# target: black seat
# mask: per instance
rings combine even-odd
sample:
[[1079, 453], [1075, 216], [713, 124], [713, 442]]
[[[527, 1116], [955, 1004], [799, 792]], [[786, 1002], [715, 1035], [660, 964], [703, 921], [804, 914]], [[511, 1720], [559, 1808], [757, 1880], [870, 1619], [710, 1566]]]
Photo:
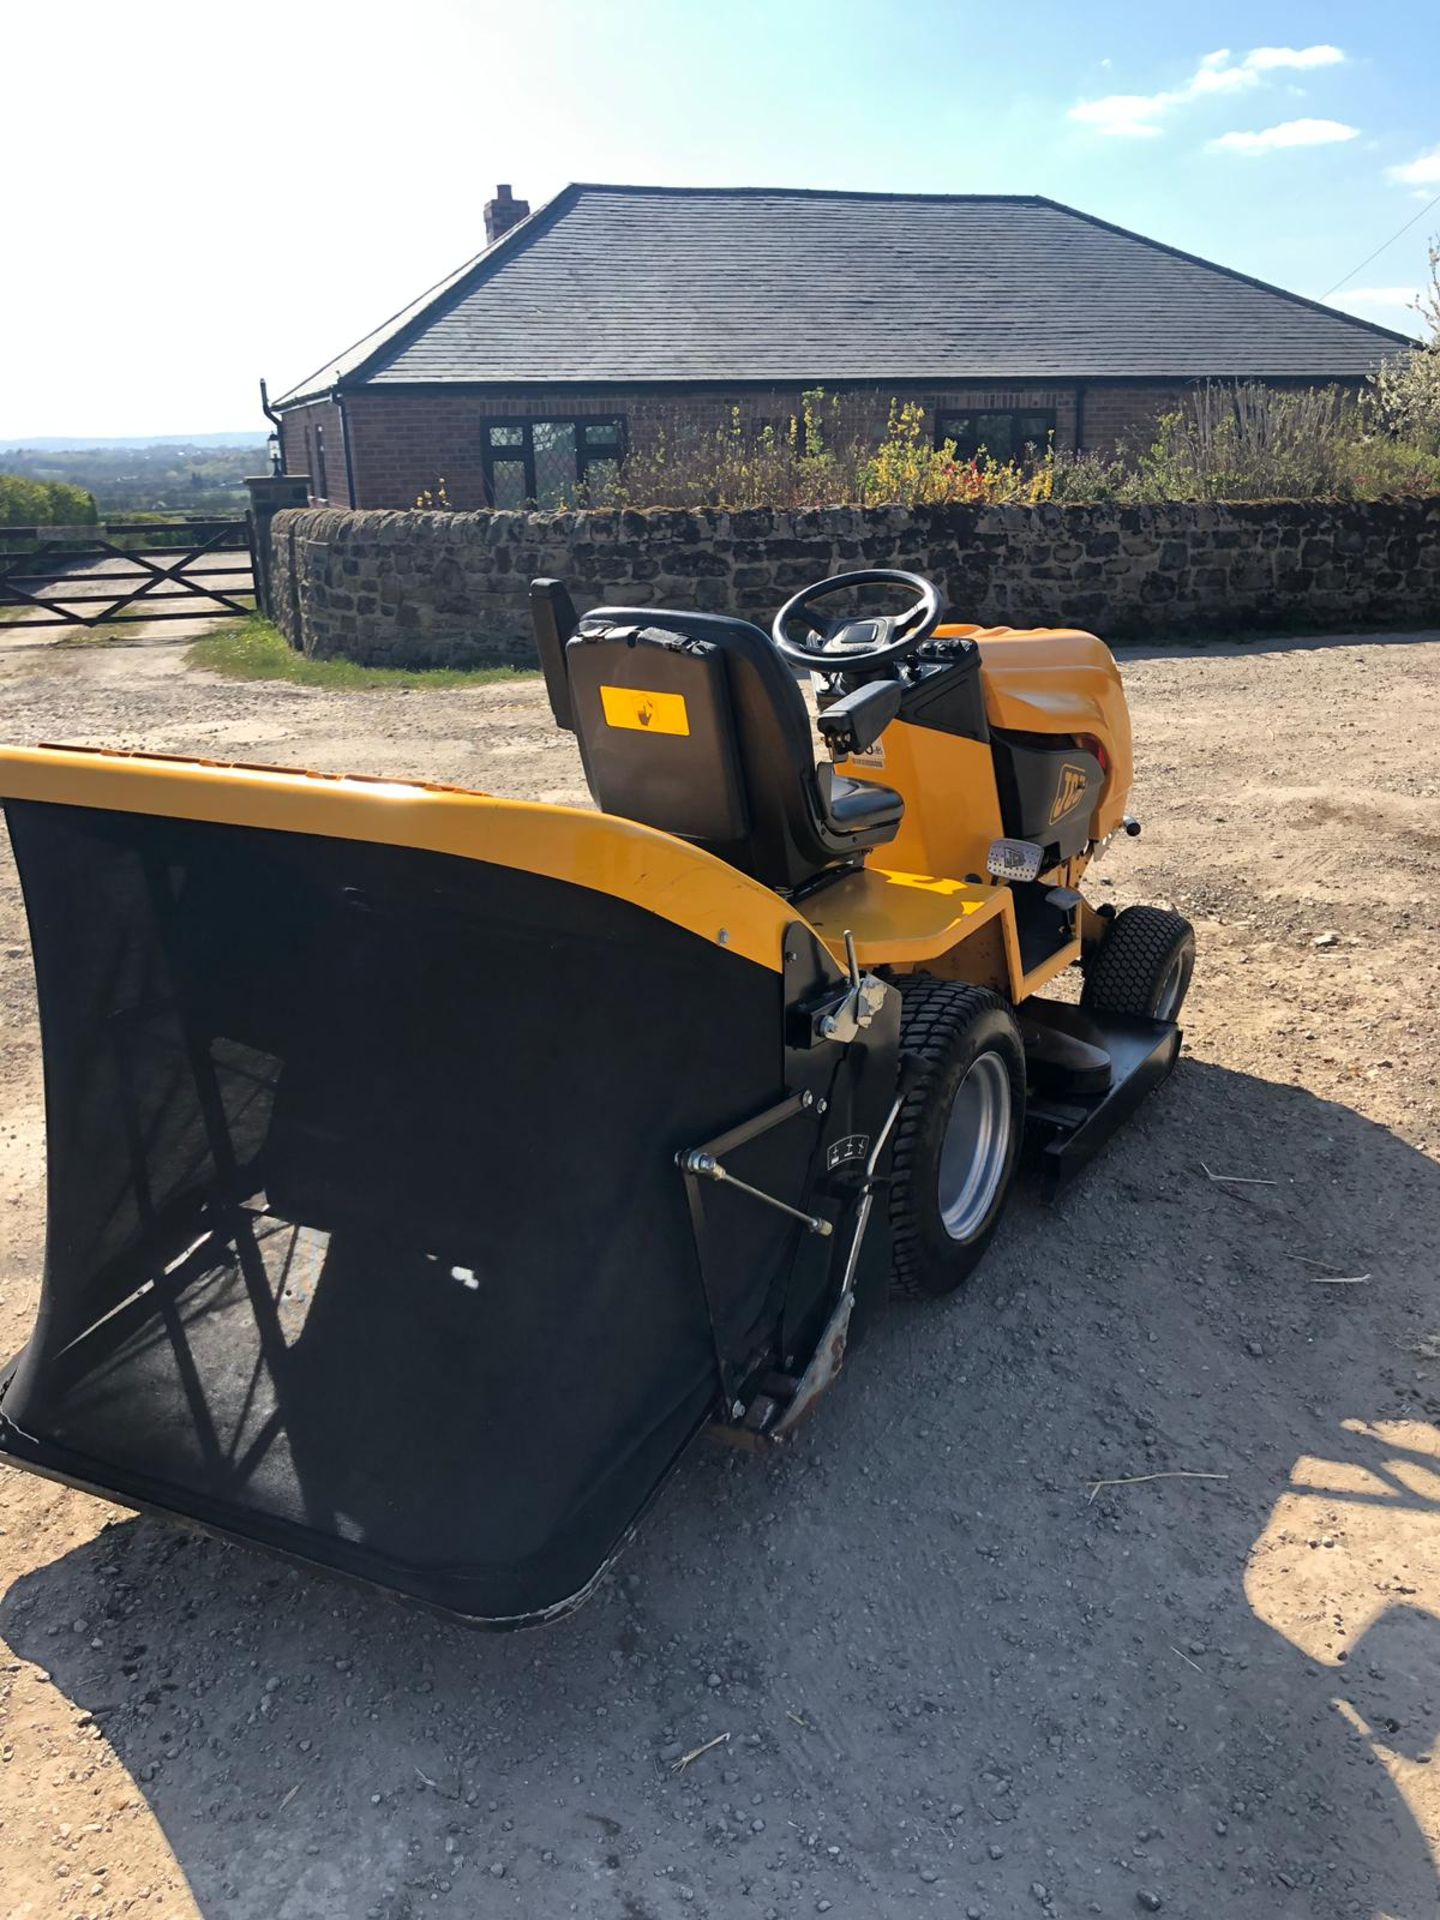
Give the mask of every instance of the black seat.
[[855, 865], [866, 850], [895, 838], [903, 813], [903, 799], [890, 788], [837, 776], [827, 762], [817, 767], [808, 715], [797, 682], [763, 631], [747, 621], [723, 615], [607, 606], [576, 620], [565, 589], [557, 582], [535, 581], [530, 591], [536, 638], [557, 723], [576, 732], [592, 796], [602, 809], [688, 838], [773, 888], [790, 892], [827, 870]]

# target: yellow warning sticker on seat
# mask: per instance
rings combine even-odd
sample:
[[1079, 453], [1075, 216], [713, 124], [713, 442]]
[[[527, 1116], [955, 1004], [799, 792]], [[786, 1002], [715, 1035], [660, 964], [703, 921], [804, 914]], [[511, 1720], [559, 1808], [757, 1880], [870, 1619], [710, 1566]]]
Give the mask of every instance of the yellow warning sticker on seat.
[[605, 721], [611, 727], [671, 735], [689, 736], [690, 730], [685, 698], [678, 694], [601, 685], [600, 690]]

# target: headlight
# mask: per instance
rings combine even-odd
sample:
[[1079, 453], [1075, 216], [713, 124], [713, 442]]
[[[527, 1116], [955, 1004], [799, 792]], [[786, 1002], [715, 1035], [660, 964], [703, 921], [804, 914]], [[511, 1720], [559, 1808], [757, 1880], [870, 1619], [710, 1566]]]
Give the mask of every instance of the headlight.
[[1044, 860], [1044, 849], [1040, 845], [1020, 839], [1000, 838], [991, 844], [987, 857], [987, 872], [996, 879], [1026, 882], [1035, 880], [1041, 872]]

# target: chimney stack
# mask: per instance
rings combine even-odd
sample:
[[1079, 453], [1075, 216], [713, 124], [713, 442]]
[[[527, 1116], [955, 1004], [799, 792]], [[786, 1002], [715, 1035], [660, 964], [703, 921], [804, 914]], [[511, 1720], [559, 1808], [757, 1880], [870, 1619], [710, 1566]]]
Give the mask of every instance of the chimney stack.
[[529, 202], [514, 199], [511, 184], [498, 184], [496, 190], [496, 197], [484, 206], [484, 219], [487, 244], [492, 244], [511, 228], [530, 214]]

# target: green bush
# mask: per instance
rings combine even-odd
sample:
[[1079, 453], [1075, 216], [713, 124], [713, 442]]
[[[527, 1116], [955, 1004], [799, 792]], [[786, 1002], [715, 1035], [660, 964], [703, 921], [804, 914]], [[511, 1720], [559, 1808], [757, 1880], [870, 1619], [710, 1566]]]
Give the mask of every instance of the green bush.
[[1279, 390], [1256, 383], [1212, 383], [1195, 390], [1178, 409], [1161, 418], [1151, 443], [1124, 454], [1057, 454], [1053, 461], [1052, 498], [1064, 501], [1157, 504], [1169, 501], [1226, 501], [1333, 498], [1348, 500], [1440, 494], [1440, 455], [1389, 427], [1371, 391], [1358, 396], [1334, 389]]
[[47, 524], [60, 525], [94, 525], [97, 521], [97, 508], [93, 494], [81, 487], [67, 482], [46, 482], [50, 510]]
[[82, 488], [62, 482], [40, 481], [0, 472], [0, 526], [87, 525], [96, 523], [97, 515], [94, 497]]
[[930, 443], [922, 406], [892, 399], [885, 433], [877, 438], [872, 407], [862, 398], [843, 398], [816, 387], [802, 393], [801, 412], [784, 422], [747, 426], [736, 406], [720, 425], [706, 426], [681, 413], [666, 421], [631, 451], [606, 480], [576, 489], [558, 504], [587, 507], [675, 507], [816, 509], [835, 504], [898, 505], [1017, 502], [1033, 504], [1049, 498], [1049, 454], [1022, 462], [999, 462], [984, 454], [962, 458], [951, 441], [937, 448]]
[[1093, 504], [1134, 500], [1135, 474], [1132, 466], [1117, 454], [1106, 454], [1094, 451], [1077, 452], [1057, 451], [1051, 456], [1051, 498], [1058, 502]]
[[1182, 409], [1162, 419], [1154, 442], [1138, 459], [1135, 478], [1135, 497], [1154, 500], [1227, 500], [1373, 497], [1386, 494], [1432, 492], [1440, 488], [1440, 462], [1379, 428], [1367, 401], [1329, 389], [1276, 390], [1247, 382], [1231, 386], [1207, 385], [1188, 398]]
[[[932, 447], [919, 404], [892, 402], [887, 429], [879, 439], [846, 402], [817, 388], [804, 394], [801, 414], [784, 424], [748, 428], [735, 408], [723, 425], [708, 428], [680, 416], [635, 448], [603, 484], [577, 490], [560, 505], [803, 509], [846, 504], [872, 505], [1101, 503], [1156, 504], [1171, 501], [1402, 497], [1440, 493], [1440, 345], [1416, 354], [1406, 387], [1383, 375], [1362, 395], [1331, 388], [1278, 389], [1252, 382], [1212, 383], [1197, 388], [1159, 421], [1149, 442], [1107, 452], [1037, 451], [1021, 462], [959, 456], [954, 444]], [[1426, 379], [1436, 381], [1432, 432], [1425, 426]]]
[[708, 427], [682, 411], [663, 421], [603, 481], [581, 488], [561, 505], [616, 507], [775, 507], [805, 510], [860, 497], [860, 472], [868, 451], [847, 425], [843, 403], [818, 388], [803, 393], [801, 413], [782, 425], [745, 426], [738, 406], [720, 424]]
[[1140, 454], [1136, 470], [1137, 492], [1143, 497], [1174, 500], [1237, 500], [1332, 495], [1346, 490], [1350, 447], [1361, 431], [1356, 402], [1327, 390], [1280, 391], [1239, 382], [1232, 387], [1209, 383], [1188, 397], [1180, 409], [1161, 418], [1153, 443]]
[[25, 479], [14, 475], [0, 474], [0, 525], [19, 526], [46, 524], [49, 520], [49, 505], [45, 483]]

